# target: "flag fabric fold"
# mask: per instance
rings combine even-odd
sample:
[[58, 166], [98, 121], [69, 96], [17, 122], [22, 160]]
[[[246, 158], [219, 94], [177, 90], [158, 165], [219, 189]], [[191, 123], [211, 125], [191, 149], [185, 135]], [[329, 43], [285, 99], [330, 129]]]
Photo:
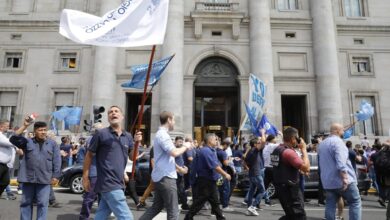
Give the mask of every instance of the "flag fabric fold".
[[266, 134], [270, 135], [274, 135], [276, 137], [278, 134], [278, 130], [275, 126], [270, 123], [266, 115], [264, 113], [259, 123], [258, 128], [257, 130], [264, 129]]
[[[122, 84], [121, 85], [122, 87], [129, 88], [143, 89], [145, 84], [146, 77], [148, 69], [148, 64], [144, 64], [140, 65], [132, 66], [131, 69], [133, 73], [132, 79], [129, 81]], [[152, 67], [148, 84], [152, 86], [156, 84], [160, 78], [162, 74], [174, 56], [173, 54], [172, 56], [168, 57], [165, 58], [155, 62], [153, 62]]]
[[354, 126], [349, 127], [348, 129], [344, 130], [343, 140], [344, 139], [350, 139], [348, 138], [352, 137], [354, 130]]
[[355, 115], [358, 121], [362, 121], [366, 120], [370, 118], [374, 115], [374, 108], [371, 104], [364, 100], [363, 100], [360, 105], [360, 109]]
[[256, 121], [255, 116], [254, 114], [246, 103], [244, 103], [245, 105], [246, 111], [248, 116], [249, 122], [250, 120], [251, 131], [254, 135], [259, 136], [260, 136], [260, 133], [257, 126], [257, 119]]
[[152, 45], [159, 45], [163, 44], [165, 35], [168, 17], [169, 0], [124, 0], [119, 6], [100, 17], [79, 11], [67, 9], [62, 10], [59, 33], [69, 39], [78, 43], [100, 46], [125, 47], [132, 47]]

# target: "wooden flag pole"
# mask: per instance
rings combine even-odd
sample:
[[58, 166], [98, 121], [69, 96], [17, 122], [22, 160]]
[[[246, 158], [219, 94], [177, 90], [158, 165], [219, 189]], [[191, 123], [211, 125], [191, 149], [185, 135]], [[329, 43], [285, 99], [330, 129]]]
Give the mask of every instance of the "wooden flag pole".
[[[138, 119], [138, 121], [135, 134], [136, 133], [141, 130], [140, 129], [143, 117], [144, 106], [147, 98], [146, 94], [148, 85], [154, 57], [156, 46], [157, 45], [153, 45], [149, 63], [147, 74], [145, 82], [143, 95], [141, 103], [141, 107]], [[132, 158], [133, 163], [132, 170], [132, 174], [131, 179], [134, 180], [136, 179], [134, 177], [135, 173], [136, 162], [138, 154], [138, 149], [140, 142], [135, 142]]]

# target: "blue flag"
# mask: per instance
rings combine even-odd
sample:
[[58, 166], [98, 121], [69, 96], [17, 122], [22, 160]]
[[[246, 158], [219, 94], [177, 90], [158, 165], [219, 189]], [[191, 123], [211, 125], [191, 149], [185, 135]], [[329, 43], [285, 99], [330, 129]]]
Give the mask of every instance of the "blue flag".
[[[133, 73], [133, 76], [131, 80], [122, 84], [121, 86], [127, 88], [133, 88], [140, 89], [144, 88], [146, 78], [148, 69], [148, 64], [142, 64], [144, 65], [140, 65], [132, 66], [131, 69]], [[174, 55], [155, 62], [153, 62], [148, 85], [155, 85], [158, 81], [160, 79], [161, 75], [168, 65], [169, 63], [172, 59]]]
[[259, 130], [258, 128], [257, 130], [257, 120], [255, 118], [254, 114], [250, 109], [246, 103], [243, 104], [245, 104], [246, 112], [247, 112], [251, 127], [251, 130], [253, 134], [257, 136], [261, 136]]
[[370, 118], [374, 115], [374, 110], [373, 106], [369, 103], [367, 101], [363, 100], [360, 105], [360, 110], [354, 115], [356, 116], [358, 121], [362, 121], [366, 120]]
[[351, 126], [351, 127], [345, 130], [344, 132], [343, 139], [347, 139], [351, 137], [353, 135], [354, 131], [354, 126]]
[[65, 123], [68, 125], [79, 125], [81, 120], [82, 112], [82, 107], [73, 107], [66, 117], [65, 118]]
[[270, 134], [275, 136], [275, 138], [278, 134], [278, 130], [275, 126], [271, 124], [265, 114], [264, 113], [259, 123], [257, 131], [258, 130], [262, 128], [265, 129], [265, 133], [269, 135], [270, 135]]
[[53, 118], [56, 120], [61, 121], [65, 120], [65, 119], [69, 114], [72, 110], [72, 108], [70, 107], [64, 106], [62, 107], [58, 110], [52, 113]]

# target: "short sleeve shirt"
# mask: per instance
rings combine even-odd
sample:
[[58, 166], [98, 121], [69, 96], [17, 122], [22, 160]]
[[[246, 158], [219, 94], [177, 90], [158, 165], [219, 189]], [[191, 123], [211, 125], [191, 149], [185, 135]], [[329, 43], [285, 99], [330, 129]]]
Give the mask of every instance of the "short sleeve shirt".
[[95, 154], [96, 157], [97, 179], [95, 190], [98, 193], [103, 192], [107, 192], [115, 190], [124, 188], [123, 179], [124, 181], [124, 172], [127, 162], [129, 152], [133, 147], [133, 139], [131, 135], [127, 132], [123, 132], [120, 136], [110, 127], [99, 130], [92, 139], [88, 150]]
[[287, 149], [283, 151], [282, 158], [283, 162], [287, 163], [288, 164], [297, 169], [300, 169], [303, 164], [303, 161], [294, 150], [290, 149]]
[[160, 127], [155, 136], [154, 141], [154, 157], [155, 165], [153, 169], [151, 177], [154, 182], [159, 182], [163, 177], [167, 177], [177, 179], [176, 167], [175, 162], [175, 158], [171, 155], [171, 151], [176, 148], [173, 143], [166, 127]]
[[219, 166], [219, 162], [216, 153], [215, 149], [212, 148], [208, 146], [205, 146], [199, 150], [199, 162], [198, 160], [196, 169], [199, 177], [202, 177], [211, 180], [215, 181], [219, 179], [221, 175], [214, 170]]

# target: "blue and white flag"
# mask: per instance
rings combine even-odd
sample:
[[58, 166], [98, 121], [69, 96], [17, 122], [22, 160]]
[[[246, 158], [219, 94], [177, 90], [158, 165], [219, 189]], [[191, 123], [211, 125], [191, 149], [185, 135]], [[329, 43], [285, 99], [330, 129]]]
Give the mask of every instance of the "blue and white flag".
[[[265, 98], [266, 94], [266, 87], [265, 83], [258, 78], [253, 74], [250, 74], [249, 81], [249, 94], [248, 105], [250, 109], [251, 109], [255, 119], [260, 121], [260, 118], [263, 113], [263, 108], [265, 104], [266, 100]], [[240, 130], [247, 130], [251, 129], [251, 125], [248, 116], [246, 115], [241, 126]]]
[[81, 120], [82, 112], [82, 107], [73, 107], [63, 106], [58, 110], [52, 113], [51, 124], [51, 129], [57, 132], [56, 121], [64, 121], [64, 125], [65, 129], [69, 129], [70, 124], [71, 125], [79, 125]]
[[363, 100], [360, 105], [360, 109], [355, 115], [358, 121], [362, 121], [367, 120], [373, 116], [374, 114], [374, 108], [371, 104], [364, 100]]
[[66, 118], [65, 116], [65, 123], [68, 125], [80, 125], [81, 118], [82, 114], [82, 107], [72, 107], [70, 112], [68, 114]]
[[251, 132], [255, 135], [257, 136], [261, 136], [258, 128], [257, 125], [258, 124], [256, 119], [255, 118], [254, 114], [255, 110], [252, 109], [252, 111], [246, 103], [244, 103], [245, 105], [246, 110], [248, 117], [248, 119], [250, 123]]
[[168, 17], [169, 0], [124, 0], [118, 7], [108, 12], [101, 17], [79, 11], [67, 9], [62, 10], [59, 33], [65, 37], [79, 43], [100, 46], [125, 47], [133, 47], [151, 45], [159, 45], [163, 44], [165, 35]]
[[259, 123], [258, 128], [257, 130], [264, 129], [265, 129], [265, 133], [269, 135], [274, 135], [276, 137], [278, 134], [278, 130], [275, 126], [271, 124], [265, 114], [264, 113]]
[[349, 139], [351, 136], [352, 138], [352, 136], [354, 132], [354, 126], [351, 126], [351, 127], [345, 130], [344, 131], [343, 139]]
[[[127, 88], [135, 88], [140, 89], [144, 88], [147, 73], [148, 69], [148, 64], [144, 64], [140, 65], [132, 66], [131, 69], [133, 73], [132, 79], [131, 80], [127, 82], [122, 84], [121, 86]], [[155, 62], [153, 62], [148, 85], [155, 85], [158, 81], [160, 79], [161, 75], [168, 65], [174, 56], [174, 55]]]

